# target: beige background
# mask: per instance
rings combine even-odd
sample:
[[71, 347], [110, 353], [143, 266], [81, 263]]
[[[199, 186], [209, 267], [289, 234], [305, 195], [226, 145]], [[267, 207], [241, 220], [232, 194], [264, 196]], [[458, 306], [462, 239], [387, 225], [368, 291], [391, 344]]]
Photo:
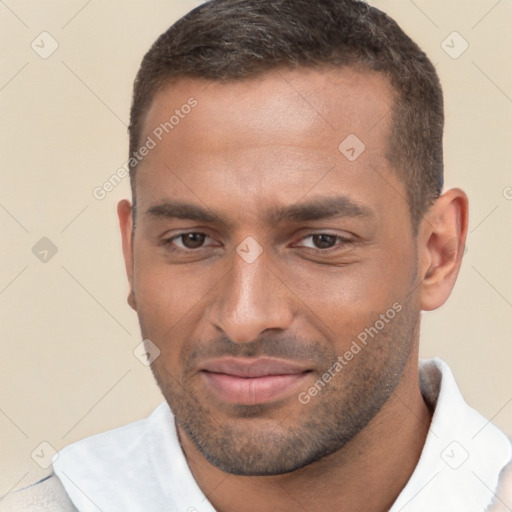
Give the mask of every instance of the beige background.
[[[128, 178], [101, 201], [92, 197], [93, 188], [102, 184], [126, 161], [128, 114], [132, 82], [141, 59], [153, 40], [180, 16], [200, 2], [190, 0], [144, 1], [89, 0], [43, 1], [0, 0], [1, 67], [0, 74], [0, 216], [1, 236], [0, 295], [0, 497], [12, 488], [26, 483], [41, 469], [31, 457], [33, 450], [43, 462], [51, 450], [43, 441], [58, 449], [73, 441], [145, 416], [162, 400], [149, 370], [131, 353], [140, 341], [136, 315], [126, 304], [127, 291], [115, 211], [116, 201], [129, 195]], [[443, 309], [423, 316], [422, 356], [442, 356], [451, 366], [468, 402], [512, 435], [512, 374], [511, 369], [512, 269], [512, 184], [511, 161], [512, 81], [510, 66], [512, 55], [512, 2], [508, 0], [437, 0], [433, 1], [385, 0], [372, 2], [395, 17], [405, 30], [424, 48], [437, 67], [444, 86], [447, 120], [445, 137], [447, 186], [462, 186], [470, 196], [471, 216], [468, 249], [456, 289]], [[468, 50], [454, 60], [440, 45], [455, 30], [469, 43]], [[58, 43], [58, 49], [44, 60], [30, 47], [33, 40], [43, 51], [40, 33], [46, 30]], [[58, 249], [44, 264], [32, 253], [32, 246], [47, 236]], [[452, 55], [465, 44], [457, 35], [447, 39]], [[44, 41], [45, 52], [51, 47], [49, 38]]]

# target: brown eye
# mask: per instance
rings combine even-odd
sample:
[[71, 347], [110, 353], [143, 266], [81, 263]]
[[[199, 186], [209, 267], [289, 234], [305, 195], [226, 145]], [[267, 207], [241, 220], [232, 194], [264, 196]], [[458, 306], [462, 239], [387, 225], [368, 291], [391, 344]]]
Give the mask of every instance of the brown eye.
[[203, 233], [194, 232], [184, 234], [180, 235], [175, 239], [181, 239], [183, 246], [187, 249], [195, 249], [200, 248], [203, 244], [207, 235]]
[[352, 243], [351, 240], [342, 236], [324, 232], [318, 232], [316, 233], [312, 233], [302, 238], [299, 245], [309, 251], [326, 254], [330, 253], [333, 251], [344, 250]]
[[186, 258], [190, 257], [195, 258], [203, 258], [218, 252], [218, 248], [223, 246], [214, 238], [203, 232], [191, 231], [178, 233], [171, 237], [162, 240], [161, 244], [164, 246], [165, 250], [173, 256]]
[[333, 235], [325, 234], [320, 234], [316, 235], [312, 235], [312, 240], [315, 245], [317, 249], [329, 249], [335, 244], [338, 237]]

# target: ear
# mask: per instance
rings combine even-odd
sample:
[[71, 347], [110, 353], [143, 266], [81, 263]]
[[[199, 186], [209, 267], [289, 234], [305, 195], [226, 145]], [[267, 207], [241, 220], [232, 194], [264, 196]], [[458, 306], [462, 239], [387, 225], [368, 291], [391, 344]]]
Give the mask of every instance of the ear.
[[425, 215], [419, 226], [418, 244], [420, 279], [420, 306], [422, 310], [433, 310], [438, 308], [446, 302], [453, 288], [461, 265], [464, 252], [468, 226], [468, 198], [462, 190], [455, 188], [449, 190], [439, 197]]
[[130, 306], [136, 311], [137, 309], [133, 287], [133, 250], [132, 227], [133, 225], [132, 210], [131, 202], [125, 199], [120, 201], [117, 206], [117, 210], [121, 234], [122, 240], [122, 247], [124, 258], [126, 271], [129, 283], [130, 289], [127, 301]]

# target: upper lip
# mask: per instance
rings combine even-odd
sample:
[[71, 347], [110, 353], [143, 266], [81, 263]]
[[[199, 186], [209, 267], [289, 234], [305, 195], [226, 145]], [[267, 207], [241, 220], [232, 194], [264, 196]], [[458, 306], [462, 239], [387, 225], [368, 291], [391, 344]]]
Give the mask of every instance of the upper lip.
[[200, 366], [200, 370], [216, 373], [220, 373], [240, 377], [252, 378], [273, 375], [286, 375], [303, 373], [309, 370], [302, 364], [295, 362], [286, 360], [264, 357], [256, 359], [252, 358], [245, 358], [225, 357], [222, 358], [210, 360]]

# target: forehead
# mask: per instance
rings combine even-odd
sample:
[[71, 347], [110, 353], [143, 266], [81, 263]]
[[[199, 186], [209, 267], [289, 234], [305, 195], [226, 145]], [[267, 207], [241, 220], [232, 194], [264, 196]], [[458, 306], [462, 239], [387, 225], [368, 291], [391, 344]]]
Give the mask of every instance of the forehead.
[[[386, 77], [381, 73], [357, 70], [349, 67], [316, 70], [307, 68], [275, 70], [256, 77], [225, 82], [188, 78], [183, 78], [165, 87], [156, 94], [145, 118], [143, 133], [149, 134], [157, 127], [169, 121], [171, 115], [193, 97], [197, 102], [191, 117], [204, 127], [201, 133], [203, 145], [213, 140], [215, 146], [222, 142], [234, 145], [239, 140], [244, 139], [248, 132], [255, 143], [273, 140], [277, 137], [300, 141], [302, 147], [318, 147], [318, 140], [308, 130], [319, 131], [323, 137], [329, 133], [339, 138], [349, 129], [362, 139], [373, 140], [380, 130], [374, 131], [377, 122], [389, 113], [393, 103], [394, 91]], [[173, 137], [168, 137], [168, 142], [179, 138], [181, 143], [188, 136], [190, 144], [199, 142], [193, 134], [198, 125], [189, 130], [190, 122], [180, 124], [172, 127]], [[219, 139], [224, 134], [224, 141]]]
[[359, 180], [359, 195], [364, 196], [365, 188], [375, 176], [375, 168], [384, 173], [388, 165], [386, 157], [394, 93], [386, 77], [379, 73], [358, 71], [352, 68], [315, 70], [309, 69], [276, 70], [254, 78], [225, 82], [185, 78], [167, 86], [156, 95], [146, 116], [141, 141], [143, 145], [150, 137], [155, 145], [140, 164], [137, 173], [137, 201], [152, 202], [172, 196], [193, 199], [195, 189], [205, 201], [214, 191], [245, 194], [245, 206], [256, 205], [262, 200], [269, 201], [272, 195], [280, 204], [303, 195], [309, 190], [336, 187], [353, 187], [352, 193], [358, 195], [352, 184]]

